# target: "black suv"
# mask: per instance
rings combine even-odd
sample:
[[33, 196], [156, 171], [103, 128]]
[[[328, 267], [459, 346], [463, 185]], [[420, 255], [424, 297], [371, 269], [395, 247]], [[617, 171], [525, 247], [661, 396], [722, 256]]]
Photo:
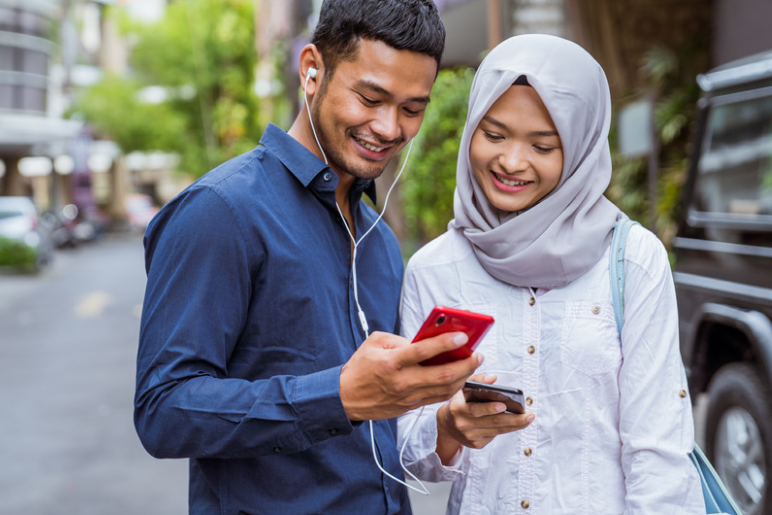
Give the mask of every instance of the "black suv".
[[674, 276], [679, 307], [681, 347], [693, 397], [706, 392], [704, 449], [745, 515], [772, 514], [772, 373], [772, 55], [771, 51], [722, 66], [697, 78], [704, 95], [700, 101], [695, 138], [678, 234], [673, 243], [676, 260]]

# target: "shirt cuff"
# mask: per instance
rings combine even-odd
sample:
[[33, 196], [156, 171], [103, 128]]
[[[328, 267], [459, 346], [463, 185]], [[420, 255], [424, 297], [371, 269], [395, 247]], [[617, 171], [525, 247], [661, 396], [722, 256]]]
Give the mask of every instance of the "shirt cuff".
[[[432, 480], [435, 481], [453, 481], [460, 475], [465, 475], [463, 464], [463, 456], [467, 448], [461, 445], [460, 450], [454, 455], [449, 465], [444, 465], [439, 456], [435, 451], [431, 451], [424, 457], [426, 467], [430, 470], [434, 470], [436, 475]], [[435, 449], [438, 436], [437, 422], [433, 420], [427, 427], [425, 441], [429, 444], [433, 444]]]
[[308, 438], [314, 443], [339, 435], [347, 435], [353, 433], [353, 426], [348, 418], [340, 398], [339, 386], [342, 365], [334, 368], [296, 377], [291, 404], [300, 417], [300, 423]]

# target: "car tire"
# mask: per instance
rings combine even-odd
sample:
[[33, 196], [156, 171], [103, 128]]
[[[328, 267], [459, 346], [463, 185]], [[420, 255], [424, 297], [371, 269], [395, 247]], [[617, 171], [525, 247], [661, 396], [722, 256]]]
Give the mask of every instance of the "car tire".
[[705, 429], [706, 453], [744, 515], [766, 515], [772, 513], [772, 506], [768, 500], [772, 498], [772, 483], [767, 476], [772, 470], [772, 424], [772, 409], [770, 405], [769, 386], [761, 379], [755, 367], [742, 363], [732, 363], [721, 368], [712, 378], [708, 391], [708, 404]]

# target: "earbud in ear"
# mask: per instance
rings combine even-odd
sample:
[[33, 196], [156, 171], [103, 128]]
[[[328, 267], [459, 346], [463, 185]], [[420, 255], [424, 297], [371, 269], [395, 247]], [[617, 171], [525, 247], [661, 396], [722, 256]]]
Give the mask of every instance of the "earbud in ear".
[[317, 73], [317, 69], [312, 67], [309, 67], [307, 71], [307, 78], [315, 78], [315, 77]]

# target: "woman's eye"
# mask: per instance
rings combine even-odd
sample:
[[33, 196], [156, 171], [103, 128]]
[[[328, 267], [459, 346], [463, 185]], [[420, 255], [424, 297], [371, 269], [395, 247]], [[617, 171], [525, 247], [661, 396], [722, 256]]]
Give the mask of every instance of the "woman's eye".
[[547, 147], [543, 147], [536, 145], [533, 146], [538, 153], [547, 154], [551, 153], [554, 149], [555, 148]]
[[489, 140], [493, 142], [498, 141], [502, 141], [503, 137], [492, 133], [486, 132], [488, 131], [483, 130], [485, 137]]
[[374, 106], [378, 104], [378, 101], [371, 99], [367, 97], [363, 96], [360, 95], [362, 100], [366, 105], [370, 106]]

